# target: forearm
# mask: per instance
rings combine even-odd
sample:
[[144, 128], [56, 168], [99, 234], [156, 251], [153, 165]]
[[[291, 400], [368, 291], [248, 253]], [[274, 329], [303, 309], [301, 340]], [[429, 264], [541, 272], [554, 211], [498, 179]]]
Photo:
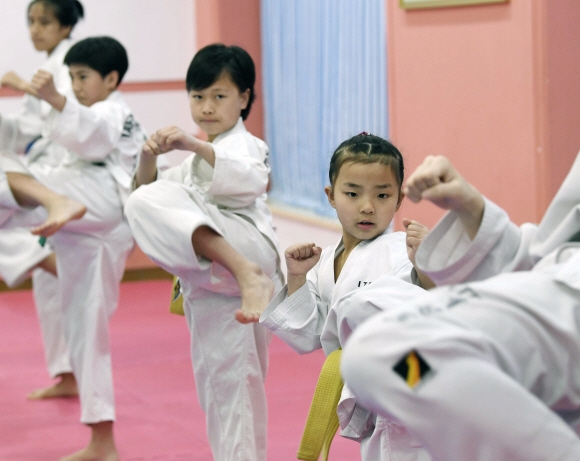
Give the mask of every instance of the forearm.
[[417, 280], [419, 284], [420, 287], [426, 290], [428, 290], [435, 287], [436, 286], [434, 282], [422, 271], [415, 268], [415, 271], [417, 276]]
[[296, 275], [288, 274], [288, 278], [287, 285], [288, 296], [289, 296], [294, 293], [303, 286], [306, 282], [306, 275]]
[[472, 241], [478, 233], [483, 217], [485, 205], [485, 202], [482, 195], [471, 185], [472, 190], [462, 207], [455, 210], [467, 234]]
[[58, 92], [45, 99], [53, 108], [59, 112], [62, 112], [66, 104], [67, 98], [63, 95]]
[[211, 167], [215, 167], [216, 156], [213, 147], [211, 143], [203, 141], [196, 140], [191, 150], [198, 155], [204, 159]]
[[135, 177], [136, 181], [136, 187], [154, 182], [157, 178], [157, 167], [156, 163], [157, 157], [142, 151], [140, 158]]

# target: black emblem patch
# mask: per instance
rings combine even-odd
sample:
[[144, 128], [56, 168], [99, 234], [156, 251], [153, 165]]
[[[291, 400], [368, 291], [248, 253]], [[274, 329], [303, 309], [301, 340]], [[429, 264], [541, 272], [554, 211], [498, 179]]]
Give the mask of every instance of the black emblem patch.
[[423, 378], [431, 372], [431, 368], [419, 353], [415, 349], [403, 357], [399, 362], [394, 365], [393, 369], [398, 375], [402, 377], [409, 387], [414, 388], [420, 383]]

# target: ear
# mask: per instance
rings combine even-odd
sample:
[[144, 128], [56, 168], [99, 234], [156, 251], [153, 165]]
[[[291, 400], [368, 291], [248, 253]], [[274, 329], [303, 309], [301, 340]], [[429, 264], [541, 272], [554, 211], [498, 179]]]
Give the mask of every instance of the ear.
[[106, 87], [110, 92], [114, 91], [117, 87], [119, 82], [119, 75], [118, 71], [114, 70], [110, 72], [105, 76], [104, 80]]
[[62, 27], [62, 31], [65, 37], [65, 38], [69, 38], [72, 31], [72, 26], [68, 25], [70, 26], [60, 26]]
[[334, 208], [336, 208], [335, 203], [334, 192], [332, 187], [330, 186], [326, 186], [324, 190], [326, 194], [330, 205]]
[[399, 196], [397, 205], [395, 211], [398, 211], [400, 207], [405, 196], [405, 194], [401, 191], [403, 190], [399, 190]]
[[249, 102], [250, 96], [250, 90], [249, 88], [244, 91], [245, 92], [240, 93], [241, 102], [242, 110], [246, 109]]

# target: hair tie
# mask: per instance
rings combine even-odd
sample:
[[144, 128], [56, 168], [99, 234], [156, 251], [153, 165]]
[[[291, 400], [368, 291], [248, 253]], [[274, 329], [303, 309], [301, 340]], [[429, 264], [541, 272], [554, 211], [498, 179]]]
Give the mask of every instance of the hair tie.
[[368, 132], [364, 131], [358, 134], [360, 135], [357, 136], [368, 136], [369, 134]]

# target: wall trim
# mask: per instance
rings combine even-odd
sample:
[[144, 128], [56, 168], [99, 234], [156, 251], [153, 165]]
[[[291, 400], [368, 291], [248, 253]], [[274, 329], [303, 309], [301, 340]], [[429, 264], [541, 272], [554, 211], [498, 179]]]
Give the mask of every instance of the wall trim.
[[[143, 92], [166, 91], [185, 90], [185, 80], [172, 80], [170, 81], [161, 81], [139, 82], [123, 82], [119, 87], [120, 90], [124, 92]], [[5, 87], [0, 89], [0, 98], [15, 97], [20, 97], [25, 93], [9, 88]]]

